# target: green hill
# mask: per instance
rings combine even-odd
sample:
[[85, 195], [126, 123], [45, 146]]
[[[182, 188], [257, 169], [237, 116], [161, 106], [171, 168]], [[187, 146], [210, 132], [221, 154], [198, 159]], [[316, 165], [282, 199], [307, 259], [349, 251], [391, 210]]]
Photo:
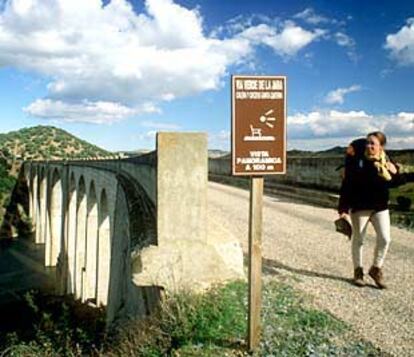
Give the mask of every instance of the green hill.
[[[10, 166], [5, 159], [0, 157], [0, 204], [3, 202], [3, 198], [10, 193], [16, 181], [14, 177], [13, 177], [9, 174]], [[0, 218], [1, 216], [1, 208], [0, 210]]]
[[26, 128], [4, 134], [0, 134], [0, 156], [4, 157], [7, 161], [24, 160], [44, 160], [67, 159], [98, 158], [106, 157], [111, 155], [111, 153], [87, 142], [78, 138], [67, 132], [61, 129], [50, 126], [35, 126], [37, 127]]
[[50, 126], [38, 126], [0, 134], [0, 221], [4, 213], [4, 209], [3, 205], [7, 205], [8, 199], [16, 181], [19, 171], [21, 165], [24, 160], [48, 160], [71, 159], [96, 158], [102, 158], [114, 155], [113, 154], [76, 137], [69, 133], [61, 129]]

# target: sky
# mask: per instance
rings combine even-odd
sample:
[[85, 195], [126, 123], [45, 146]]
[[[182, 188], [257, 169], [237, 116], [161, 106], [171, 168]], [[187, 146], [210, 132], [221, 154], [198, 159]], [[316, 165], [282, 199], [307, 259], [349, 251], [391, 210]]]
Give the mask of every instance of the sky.
[[382, 130], [387, 134], [389, 146], [395, 149], [414, 148], [414, 0], [268, 1], [222, 0], [0, 0], [0, 133], [36, 125], [53, 125], [109, 150], [116, 151], [154, 148], [156, 131], [200, 131], [208, 133], [210, 149], [229, 150], [231, 114], [230, 81], [233, 74], [256, 75], [287, 75], [287, 136], [289, 149], [320, 150], [339, 145], [344, 146], [351, 140], [375, 130]]

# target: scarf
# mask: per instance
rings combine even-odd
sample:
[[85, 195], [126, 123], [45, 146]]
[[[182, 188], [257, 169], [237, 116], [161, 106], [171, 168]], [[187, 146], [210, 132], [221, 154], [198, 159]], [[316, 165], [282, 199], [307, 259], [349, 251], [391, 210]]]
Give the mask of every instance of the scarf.
[[370, 155], [366, 152], [365, 154], [366, 158], [370, 161], [372, 161], [378, 172], [378, 175], [383, 178], [387, 181], [391, 181], [392, 177], [386, 166], [387, 161], [386, 159], [386, 155], [384, 150], [382, 150], [379, 155]]

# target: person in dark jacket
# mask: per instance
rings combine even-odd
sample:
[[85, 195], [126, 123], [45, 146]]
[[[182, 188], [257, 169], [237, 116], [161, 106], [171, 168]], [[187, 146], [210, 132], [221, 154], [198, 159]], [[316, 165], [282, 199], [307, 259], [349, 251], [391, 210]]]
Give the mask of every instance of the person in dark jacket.
[[341, 217], [346, 217], [349, 213], [353, 228], [352, 245], [352, 257], [354, 268], [354, 283], [358, 286], [365, 286], [362, 258], [363, 243], [369, 221], [371, 222], [376, 233], [376, 244], [373, 263], [368, 273], [379, 288], [386, 288], [384, 281], [382, 266], [391, 241], [390, 230], [390, 218], [388, 206], [390, 188], [399, 186], [414, 180], [414, 174], [399, 174], [399, 167], [388, 158], [385, 152], [386, 138], [383, 133], [378, 131], [368, 134], [365, 143], [365, 149], [362, 155], [357, 155], [352, 145], [348, 148], [344, 176], [341, 187], [338, 212]]

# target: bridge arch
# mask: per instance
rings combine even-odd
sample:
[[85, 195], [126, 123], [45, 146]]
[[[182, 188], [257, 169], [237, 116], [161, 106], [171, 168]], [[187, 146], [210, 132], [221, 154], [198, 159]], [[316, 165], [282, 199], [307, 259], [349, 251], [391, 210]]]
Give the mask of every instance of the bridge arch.
[[66, 271], [67, 269], [66, 280], [66, 289], [68, 294], [74, 294], [75, 290], [75, 282], [76, 260], [76, 250], [77, 228], [77, 198], [76, 181], [74, 173], [72, 172], [69, 179], [68, 192], [67, 228], [67, 264]]
[[96, 288], [97, 305], [107, 305], [110, 274], [111, 258], [111, 227], [107, 195], [105, 189], [102, 189], [99, 202], [98, 238], [97, 265], [97, 290]]
[[63, 196], [61, 175], [58, 169], [56, 167], [52, 172], [50, 190], [50, 206], [48, 214], [50, 233], [46, 235], [46, 259], [48, 259], [47, 265], [56, 267], [62, 246], [62, 222]]
[[76, 250], [74, 267], [75, 281], [74, 287], [75, 289], [74, 293], [76, 298], [82, 298], [83, 295], [85, 274], [85, 262], [86, 240], [86, 227], [87, 223], [86, 219], [87, 213], [87, 206], [86, 189], [84, 177], [80, 176], [77, 187], [76, 208], [76, 233], [75, 252]]
[[86, 262], [85, 266], [86, 270], [85, 291], [82, 297], [83, 300], [89, 300], [96, 302], [97, 261], [98, 259], [97, 253], [98, 235], [98, 204], [95, 185], [93, 179], [90, 183], [87, 198], [87, 217], [86, 240]]

